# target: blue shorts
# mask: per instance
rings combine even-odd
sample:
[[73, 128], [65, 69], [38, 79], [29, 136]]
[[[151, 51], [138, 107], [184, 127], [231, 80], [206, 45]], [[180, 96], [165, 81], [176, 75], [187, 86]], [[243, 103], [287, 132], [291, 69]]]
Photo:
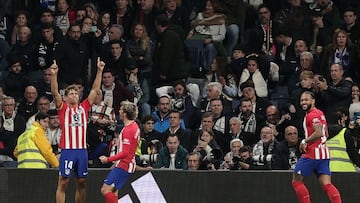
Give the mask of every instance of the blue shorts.
[[298, 174], [304, 176], [310, 176], [314, 171], [317, 176], [318, 176], [322, 174], [328, 175], [332, 175], [331, 174], [329, 166], [329, 159], [315, 160], [307, 158], [300, 158], [298, 161], [294, 170], [294, 174]]
[[61, 152], [59, 163], [59, 175], [63, 177], [71, 177], [72, 173], [74, 172], [76, 177], [79, 178], [83, 178], [87, 177], [88, 173], [88, 154], [87, 149], [62, 149]]
[[130, 176], [132, 174], [127, 172], [124, 169], [120, 168], [113, 168], [107, 176], [105, 180], [104, 181], [105, 184], [112, 186], [118, 190], [120, 190], [126, 182]]

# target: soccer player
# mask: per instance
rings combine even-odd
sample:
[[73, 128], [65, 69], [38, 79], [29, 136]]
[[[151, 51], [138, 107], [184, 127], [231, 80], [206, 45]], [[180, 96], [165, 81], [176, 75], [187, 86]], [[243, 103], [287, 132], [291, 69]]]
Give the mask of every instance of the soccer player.
[[123, 101], [120, 108], [119, 113], [119, 117], [124, 123], [124, 127], [116, 141], [117, 149], [117, 154], [109, 157], [103, 156], [98, 157], [102, 163], [115, 162], [114, 167], [105, 179], [101, 189], [101, 192], [104, 197], [106, 203], [118, 203], [118, 190], [120, 190], [125, 183], [129, 177], [135, 170], [136, 164], [135, 159], [135, 155], [140, 136], [140, 130], [135, 120], [138, 114], [138, 110], [135, 104], [127, 101]]
[[56, 203], [65, 203], [65, 192], [69, 183], [69, 179], [74, 171], [76, 178], [76, 185], [77, 187], [75, 197], [75, 203], [85, 203], [85, 184], [88, 173], [88, 155], [86, 147], [87, 122], [88, 116], [88, 112], [95, 100], [96, 96], [100, 91], [102, 73], [105, 63], [98, 58], [97, 63], [97, 74], [91, 90], [87, 98], [79, 104], [79, 89], [73, 85], [68, 86], [65, 90], [64, 103], [61, 96], [58, 91], [58, 83], [57, 79], [58, 71], [58, 67], [55, 60], [50, 67], [52, 75], [51, 82], [51, 91], [53, 95], [55, 104], [58, 111], [59, 118], [62, 134], [61, 134], [59, 147], [61, 148], [61, 154], [60, 159], [58, 184], [56, 194]]
[[302, 140], [299, 147], [301, 152], [303, 153], [301, 157], [298, 161], [294, 170], [292, 182], [292, 185], [297, 195], [297, 197], [300, 203], [310, 203], [310, 196], [308, 191], [303, 182], [303, 178], [311, 175], [314, 171], [317, 176], [320, 184], [332, 203], [340, 203], [342, 202], [339, 191], [337, 189], [331, 182], [331, 175], [329, 165], [330, 158], [329, 155], [329, 150], [326, 145], [326, 140], [328, 136], [327, 128], [327, 124], [324, 113], [315, 107], [315, 102], [314, 93], [306, 91], [300, 96], [300, 104], [302, 108], [306, 113], [303, 124], [305, 132], [305, 139]]

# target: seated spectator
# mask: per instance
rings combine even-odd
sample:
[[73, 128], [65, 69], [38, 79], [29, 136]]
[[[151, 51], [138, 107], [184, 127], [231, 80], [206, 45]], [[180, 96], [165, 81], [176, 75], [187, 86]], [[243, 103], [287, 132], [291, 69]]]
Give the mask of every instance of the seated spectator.
[[198, 152], [190, 152], [187, 157], [187, 160], [188, 170], [194, 171], [195, 170], [199, 170], [201, 163], [201, 154]]
[[18, 102], [22, 100], [24, 96], [23, 91], [24, 93], [25, 86], [29, 84], [30, 81], [28, 77], [27, 77], [22, 69], [22, 60], [18, 57], [10, 57], [8, 61], [9, 61], [9, 73], [7, 77], [2, 81], [4, 89], [5, 94], [12, 97]]
[[60, 141], [61, 131], [59, 119], [59, 117], [56, 109], [52, 109], [48, 111], [49, 119], [49, 126], [46, 130], [46, 135], [49, 142], [52, 147], [53, 151], [53, 153], [58, 154], [60, 153], [59, 145]]
[[210, 167], [208, 166], [214, 164], [216, 170], [220, 167], [220, 161], [223, 157], [223, 153], [219, 146], [214, 138], [214, 133], [210, 130], [203, 130], [201, 131], [200, 131], [197, 144], [193, 150], [193, 151], [198, 152], [201, 154], [201, 158], [202, 162], [200, 168], [202, 169], [206, 169]]
[[247, 167], [245, 166], [249, 164], [244, 163], [241, 157], [240, 152], [240, 148], [242, 148], [244, 146], [242, 141], [240, 139], [236, 138], [230, 141], [230, 145], [231, 151], [227, 153], [224, 157], [224, 161], [222, 162], [221, 169], [232, 170], [239, 170], [243, 167]]
[[239, 80], [244, 69], [246, 68], [247, 64], [246, 51], [247, 51], [245, 46], [243, 45], [238, 45], [234, 47], [232, 51], [232, 56], [231, 60], [227, 66], [227, 67], [234, 75], [236, 84], [239, 84]]
[[101, 89], [103, 93], [103, 99], [102, 99], [105, 103], [106, 105], [113, 108], [116, 116], [118, 116], [120, 108], [120, 103], [125, 100], [134, 101], [134, 97], [132, 92], [130, 92], [124, 85], [115, 82], [115, 78], [113, 72], [108, 69], [103, 71], [102, 81], [102, 85]]
[[102, 100], [102, 94], [103, 93], [99, 92], [96, 97], [89, 111], [89, 121], [87, 134], [88, 138], [87, 141], [89, 154], [88, 159], [91, 160], [97, 160], [100, 155], [105, 155], [107, 149], [109, 144], [113, 137], [115, 129], [116, 121], [114, 110], [113, 108], [106, 105]]
[[109, 42], [109, 32], [110, 28], [112, 25], [111, 17], [111, 13], [112, 12], [104, 10], [106, 11], [101, 12], [99, 16], [99, 18], [97, 24], [98, 29], [101, 31], [101, 36], [100, 36], [102, 44]]
[[[154, 129], [161, 133], [165, 132], [170, 126], [170, 121], [169, 114], [171, 109], [170, 100], [170, 96], [166, 95], [164, 95], [160, 97], [158, 101], [157, 108], [152, 114], [156, 120], [155, 124], [154, 125]], [[181, 120], [181, 128], [185, 129], [185, 125], [183, 120]]]
[[211, 64], [216, 56], [227, 56], [226, 51], [221, 42], [225, 39], [226, 29], [225, 22], [226, 18], [224, 14], [219, 13], [219, 9], [217, 3], [214, 1], [207, 0], [206, 5], [203, 11], [198, 13], [197, 17], [191, 22], [191, 26], [189, 34], [188, 33], [187, 39], [198, 40], [202, 40], [204, 44], [205, 50], [205, 70], [211, 70]]
[[156, 120], [153, 116], [149, 115], [147, 116], [146, 116], [141, 120], [142, 128], [141, 139], [140, 139], [142, 143], [141, 146], [141, 152], [144, 154], [148, 154], [149, 150], [150, 143], [153, 141], [157, 141], [161, 143], [162, 139], [162, 134], [155, 130], [154, 128], [154, 124]]
[[254, 165], [254, 169], [263, 169], [261, 170], [271, 169], [273, 157], [276, 148], [279, 142], [275, 139], [274, 133], [272, 129], [266, 126], [261, 129], [260, 135], [260, 139], [261, 139], [253, 148], [252, 157]]
[[2, 112], [3, 110], [2, 116], [4, 121], [3, 125], [4, 129], [12, 133], [12, 137], [13, 136], [17, 138], [20, 134], [24, 132], [26, 128], [26, 122], [24, 118], [22, 116], [18, 115], [16, 111], [15, 112], [16, 104], [15, 99], [12, 97], [8, 96], [3, 99], [2, 104]]
[[38, 112], [38, 109], [36, 104], [37, 102], [38, 97], [38, 93], [36, 87], [32, 85], [28, 85], [25, 89], [24, 94], [24, 98], [18, 105], [17, 110], [17, 114], [23, 117], [26, 121], [32, 116]]
[[359, 98], [360, 96], [360, 85], [357, 83], [353, 83], [352, 86], [352, 102], [349, 107], [349, 119], [352, 120], [357, 120], [354, 117], [357, 112], [360, 112], [360, 102]]
[[184, 120], [186, 128], [195, 129], [199, 126], [199, 110], [197, 107], [198, 101], [200, 97], [199, 92], [199, 85], [191, 83], [187, 84], [182, 80], [178, 80], [173, 83], [173, 86], [163, 86], [156, 89], [156, 94], [159, 96], [167, 94], [172, 96], [171, 101], [172, 109], [179, 110], [182, 114], [182, 119]]
[[35, 120], [35, 116], [39, 113], [41, 112], [43, 113], [47, 113], [50, 109], [50, 102], [48, 98], [46, 97], [40, 97], [37, 101], [37, 106], [38, 112], [31, 116], [27, 121], [26, 125], [26, 129], [29, 129], [32, 124]]
[[13, 135], [13, 133], [5, 129], [3, 123], [4, 125], [4, 120], [2, 116], [0, 118], [0, 167], [16, 167], [17, 163], [16, 161], [16, 157], [13, 154], [13, 152], [15, 148], [17, 140], [17, 137]]
[[190, 28], [190, 24], [189, 17], [187, 11], [183, 8], [181, 4], [182, 3], [181, 1], [173, 0], [164, 0], [164, 2], [163, 3], [165, 8], [160, 12], [163, 13], [168, 17], [172, 24], [176, 25], [182, 28], [182, 29], [184, 33], [188, 33]]
[[12, 46], [16, 44], [18, 42], [19, 38], [19, 32], [20, 28], [24, 26], [28, 26], [29, 20], [29, 16], [27, 11], [24, 10], [20, 10], [16, 12], [14, 18], [15, 16], [15, 24], [13, 28], [12, 28], [10, 44]]
[[167, 137], [171, 134], [175, 134], [177, 135], [181, 145], [182, 146], [188, 151], [190, 151], [191, 150], [193, 146], [191, 144], [192, 138], [191, 131], [189, 130], [183, 129], [181, 128], [181, 124], [183, 121], [181, 118], [181, 114], [179, 111], [175, 110], [171, 110], [169, 113], [169, 123], [170, 127], [165, 131], [164, 131], [162, 135], [163, 139], [162, 140], [164, 144]]
[[233, 110], [232, 109], [232, 101], [229, 100], [229, 97], [226, 97], [223, 93], [222, 89], [222, 85], [218, 82], [211, 82], [207, 84], [206, 96], [202, 99], [200, 106], [201, 106], [201, 111], [202, 113], [211, 110], [210, 105], [210, 101], [214, 99], [218, 99], [221, 100], [223, 107], [224, 113], [225, 115], [229, 115], [232, 114]]
[[[226, 65], [225, 67], [226, 62], [224, 62], [224, 58], [217, 57], [216, 59], [215, 57], [211, 63], [210, 70], [205, 76], [205, 88], [209, 82], [219, 82], [222, 86], [222, 93], [225, 98], [227, 98], [227, 100], [232, 101], [236, 96], [237, 98], [237, 93], [238, 91], [235, 82], [235, 77], [230, 71], [226, 70]], [[202, 92], [206, 92], [205, 90]]]
[[294, 126], [289, 126], [285, 128], [285, 139], [277, 145], [275, 149], [275, 153], [273, 158], [272, 169], [275, 170], [292, 170], [294, 169], [297, 162], [301, 155], [301, 152], [299, 151], [299, 147], [301, 140], [298, 136], [298, 131], [296, 127]]
[[139, 108], [140, 117], [143, 117], [151, 114], [151, 108], [149, 104], [148, 104], [150, 96], [150, 91], [148, 81], [140, 71], [139, 73], [139, 68], [137, 67], [135, 63], [129, 63], [125, 68], [125, 74], [124, 76], [120, 78], [120, 80], [124, 86], [126, 86], [128, 90], [132, 92], [134, 96], [134, 102]]
[[214, 124], [213, 129], [215, 129], [219, 131], [224, 134], [229, 131], [229, 124], [228, 126], [229, 119], [227, 114], [225, 114], [223, 105], [221, 99], [212, 99], [210, 102], [210, 111], [214, 116]]
[[17, 145], [14, 151], [14, 156], [18, 157], [18, 168], [48, 168], [50, 164], [51, 168], [56, 168], [60, 165], [58, 159], [53, 152], [51, 146], [48, 141], [46, 137], [46, 133], [45, 132], [48, 127], [49, 120], [49, 116], [46, 114], [40, 113], [36, 115], [35, 120], [31, 127], [18, 137]]
[[176, 134], [172, 134], [167, 137], [166, 144], [166, 146], [160, 150], [158, 158], [155, 165], [155, 168], [166, 168], [171, 170], [180, 169], [186, 170], [187, 168], [187, 162], [186, 158], [188, 154], [187, 150], [180, 145], [180, 141], [177, 135]]
[[259, 121], [264, 122], [265, 122], [266, 118], [266, 109], [271, 103], [268, 99], [264, 98], [258, 96], [253, 82], [254, 81], [248, 81], [246, 82], [241, 84], [239, 90], [242, 92], [243, 98], [250, 99], [251, 102], [253, 107], [252, 110], [254, 114], [255, 112], [255, 117], [259, 119]]
[[270, 105], [266, 110], [266, 120], [265, 125], [271, 128], [273, 132], [274, 138], [279, 142], [283, 141], [284, 139], [284, 132], [285, 128], [291, 124], [292, 124], [293, 120], [292, 115], [288, 112], [286, 112], [282, 113], [277, 106], [273, 105]]

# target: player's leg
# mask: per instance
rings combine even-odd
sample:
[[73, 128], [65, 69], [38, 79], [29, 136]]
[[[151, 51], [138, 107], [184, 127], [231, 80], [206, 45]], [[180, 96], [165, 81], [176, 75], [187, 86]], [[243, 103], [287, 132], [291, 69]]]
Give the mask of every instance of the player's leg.
[[311, 159], [308, 159], [300, 158], [297, 163], [293, 173], [292, 184], [293, 187], [296, 193], [298, 199], [300, 203], [310, 203], [310, 196], [309, 192], [307, 188], [303, 182], [303, 178], [312, 174], [313, 168], [313, 164]]
[[321, 162], [318, 167], [316, 173], [317, 171], [318, 176], [318, 180], [323, 189], [327, 194], [329, 198], [332, 203], [340, 203], [342, 202], [340, 194], [337, 188], [332, 184], [331, 179], [331, 174], [329, 166], [329, 160], [321, 160]]
[[77, 185], [75, 196], [75, 202], [78, 203], [85, 203], [86, 191], [86, 178], [88, 175], [88, 153], [86, 149], [78, 149], [77, 151], [76, 149], [77, 163], [77, 167], [75, 168], [76, 172], [77, 179], [76, 180], [76, 187]]
[[118, 198], [113, 191], [114, 191], [114, 188], [112, 186], [108, 185], [105, 183], [104, 183], [101, 188], [101, 192], [104, 197], [105, 201], [105, 203], [116, 203], [118, 202]]
[[58, 182], [56, 193], [56, 203], [65, 203], [65, 192], [67, 187], [69, 183], [69, 178], [60, 176], [59, 175]]

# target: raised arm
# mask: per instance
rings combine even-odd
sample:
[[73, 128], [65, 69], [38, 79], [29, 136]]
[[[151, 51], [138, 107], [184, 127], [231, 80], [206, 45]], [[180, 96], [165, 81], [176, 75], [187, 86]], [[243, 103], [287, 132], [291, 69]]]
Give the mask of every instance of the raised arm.
[[102, 75], [103, 70], [105, 66], [105, 63], [99, 59], [101, 58], [99, 57], [98, 56], [97, 63], [97, 73], [95, 79], [93, 83], [93, 85], [88, 97], [89, 103], [92, 105], [94, 102], [96, 97], [100, 90]]
[[62, 99], [60, 94], [58, 90], [58, 83], [57, 79], [58, 75], [58, 67], [55, 60], [54, 60], [52, 65], [49, 67], [51, 70], [51, 75], [52, 73], [51, 80], [51, 91], [54, 98], [54, 101], [57, 109], [61, 108], [62, 103]]

